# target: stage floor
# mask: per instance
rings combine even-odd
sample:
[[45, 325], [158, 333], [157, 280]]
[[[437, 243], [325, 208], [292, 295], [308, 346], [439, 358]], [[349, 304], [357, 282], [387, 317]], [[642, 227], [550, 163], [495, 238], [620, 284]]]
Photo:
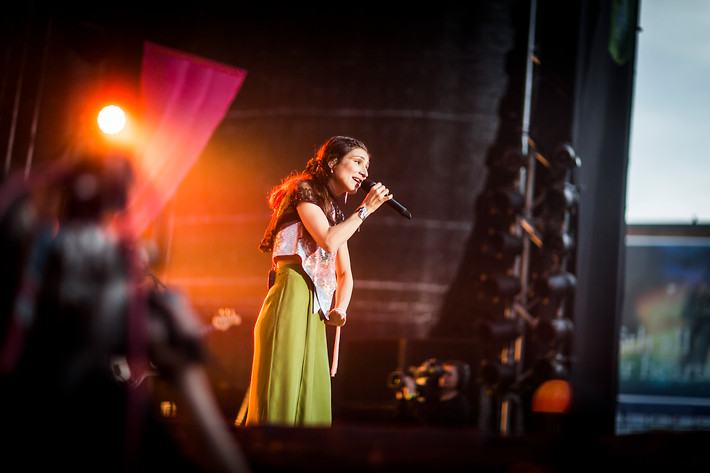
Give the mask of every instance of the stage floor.
[[595, 439], [572, 436], [518, 436], [502, 437], [485, 434], [475, 429], [452, 429], [389, 425], [336, 425], [328, 428], [235, 427], [236, 438], [254, 472], [417, 472], [421, 471], [442, 472], [459, 472], [552, 473], [589, 471], [602, 472], [611, 468], [624, 471], [710, 471], [710, 456], [706, 454], [710, 439], [710, 432], [655, 432]]

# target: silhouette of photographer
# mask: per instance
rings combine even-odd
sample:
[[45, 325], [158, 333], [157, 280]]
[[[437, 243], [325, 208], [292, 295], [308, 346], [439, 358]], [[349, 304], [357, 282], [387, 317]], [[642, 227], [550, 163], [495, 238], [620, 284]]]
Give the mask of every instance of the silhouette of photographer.
[[[74, 471], [120, 472], [178, 468], [182, 471], [240, 472], [249, 470], [217, 409], [202, 364], [205, 356], [199, 339], [199, 325], [185, 298], [175, 290], [146, 290], [135, 245], [130, 236], [109, 228], [112, 217], [124, 208], [133, 174], [128, 160], [85, 155], [81, 160], [28, 180], [9, 178], [0, 187], [0, 227], [3, 231], [0, 254], [12, 258], [3, 275], [4, 284], [0, 296], [0, 413], [6, 433], [12, 433], [6, 453], [24, 470], [33, 471], [48, 467], [66, 467]], [[139, 370], [150, 362], [181, 396], [188, 417], [179, 435], [160, 419], [147, 389], [120, 384], [112, 373], [110, 360], [117, 355], [125, 356], [131, 369]], [[185, 451], [181, 438], [194, 439], [198, 454]]]
[[393, 373], [389, 382], [390, 387], [396, 390], [395, 396], [397, 401], [395, 420], [401, 422], [412, 422], [429, 425], [454, 426], [466, 425], [469, 421], [470, 411], [469, 401], [464, 392], [470, 380], [470, 368], [468, 364], [459, 360], [448, 360], [440, 363], [435, 357], [425, 361], [417, 367], [410, 367], [407, 371]]

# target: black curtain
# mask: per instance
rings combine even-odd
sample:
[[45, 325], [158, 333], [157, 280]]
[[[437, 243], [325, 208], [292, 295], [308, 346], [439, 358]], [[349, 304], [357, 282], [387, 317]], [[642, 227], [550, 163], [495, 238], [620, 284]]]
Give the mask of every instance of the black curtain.
[[580, 20], [580, 38], [573, 132], [573, 141], [582, 164], [578, 172], [580, 195], [577, 266], [578, 287], [575, 300], [574, 366], [571, 376], [574, 398], [569, 426], [589, 435], [613, 433], [617, 387], [619, 319], [621, 310], [625, 224], [624, 215], [636, 40], [636, 26], [638, 22], [638, 1], [607, 0], [603, 2], [584, 0]]

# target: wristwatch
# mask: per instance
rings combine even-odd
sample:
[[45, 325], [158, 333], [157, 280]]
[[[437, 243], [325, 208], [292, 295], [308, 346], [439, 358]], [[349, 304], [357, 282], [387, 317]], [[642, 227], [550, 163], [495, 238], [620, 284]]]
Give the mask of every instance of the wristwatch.
[[356, 210], [356, 214], [360, 217], [360, 219], [364, 221], [367, 218], [369, 211], [366, 206], [361, 206]]

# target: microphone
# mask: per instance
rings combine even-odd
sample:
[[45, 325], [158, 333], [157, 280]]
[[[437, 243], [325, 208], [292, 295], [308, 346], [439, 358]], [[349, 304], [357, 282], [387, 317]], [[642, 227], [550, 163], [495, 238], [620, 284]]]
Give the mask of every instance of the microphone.
[[[405, 217], [411, 220], [412, 216], [411, 213], [403, 206], [394, 199], [387, 200], [385, 203]], [[367, 178], [361, 183], [361, 187], [368, 191], [377, 183], [371, 179]]]

